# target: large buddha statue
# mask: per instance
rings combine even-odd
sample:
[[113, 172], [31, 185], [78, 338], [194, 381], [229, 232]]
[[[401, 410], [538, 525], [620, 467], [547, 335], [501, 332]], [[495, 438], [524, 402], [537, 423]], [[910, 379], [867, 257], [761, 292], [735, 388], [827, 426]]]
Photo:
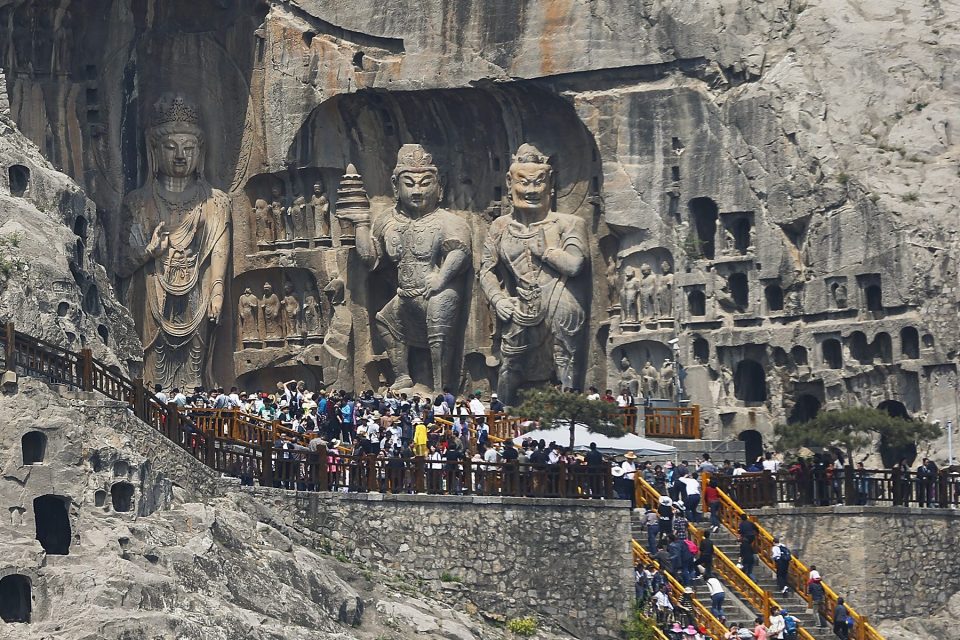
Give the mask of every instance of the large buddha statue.
[[522, 382], [543, 382], [556, 377], [566, 387], [579, 387], [577, 378], [584, 363], [582, 332], [588, 312], [578, 296], [578, 278], [589, 261], [588, 236], [585, 222], [577, 216], [552, 212], [551, 207], [554, 173], [548, 157], [531, 144], [524, 144], [519, 148], [507, 174], [506, 181], [512, 213], [496, 219], [491, 225], [484, 245], [480, 274], [480, 286], [501, 323], [500, 357], [502, 361], [498, 382], [498, 395], [507, 402], [513, 401], [517, 386]]
[[204, 137], [197, 108], [178, 95], [165, 94], [155, 103], [146, 133], [148, 174], [145, 186], [128, 194], [123, 201], [122, 221], [124, 246], [120, 256], [119, 275], [126, 280], [126, 304], [134, 315], [144, 346], [144, 378], [166, 388], [210, 385], [209, 364], [215, 337], [215, 330], [221, 319], [230, 249], [230, 203], [225, 193], [212, 187], [204, 178]]
[[453, 387], [451, 344], [456, 344], [455, 333], [465, 296], [463, 277], [470, 263], [471, 236], [468, 224], [456, 215], [437, 206], [443, 197], [439, 173], [430, 154], [419, 144], [406, 144], [400, 148], [392, 179], [397, 206], [375, 219], [371, 227], [369, 219], [356, 219], [356, 245], [360, 255], [370, 269], [391, 265], [396, 267], [397, 293], [376, 315], [376, 328], [384, 343], [395, 374], [394, 388], [408, 388], [413, 386], [408, 360], [410, 347], [429, 348], [433, 375], [432, 388]]

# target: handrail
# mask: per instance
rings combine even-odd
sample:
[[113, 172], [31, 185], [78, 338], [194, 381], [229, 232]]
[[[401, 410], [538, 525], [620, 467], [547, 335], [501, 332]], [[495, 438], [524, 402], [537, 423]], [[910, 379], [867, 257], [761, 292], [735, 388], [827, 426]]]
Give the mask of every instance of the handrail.
[[[661, 568], [658, 562], [635, 540], [631, 540], [631, 546], [634, 560], [634, 564], [653, 565], [661, 569], [672, 589], [670, 595], [671, 601], [676, 607], [679, 603], [679, 594], [684, 594], [684, 587], [672, 575], [666, 568]], [[712, 638], [722, 638], [728, 630], [699, 599], [693, 596], [692, 601], [694, 608], [693, 614], [698, 626], [704, 627]]]
[[[780, 608], [779, 603], [773, 598], [769, 592], [761, 588], [750, 578], [721, 550], [715, 546], [714, 551], [713, 570], [721, 577], [728, 587], [735, 591], [757, 612], [763, 615], [765, 622], [769, 622], [770, 613], [773, 608]], [[657, 491], [638, 474], [635, 475], [635, 483], [636, 503], [639, 505], [646, 504], [655, 509], [661, 496]], [[692, 523], [688, 523], [688, 535], [699, 547], [703, 540], [703, 532]], [[798, 627], [798, 636], [803, 640], [815, 640], [811, 634], [803, 627]]]
[[[776, 567], [771, 555], [773, 544], [773, 536], [761, 526], [756, 517], [750, 516], [732, 499], [722, 490], [718, 489], [720, 500], [719, 518], [722, 524], [734, 535], [738, 535], [740, 522], [744, 514], [757, 527], [758, 533], [756, 544], [757, 554], [763, 563], [775, 571]], [[789, 586], [805, 601], [812, 604], [812, 598], [808, 592], [807, 579], [811, 570], [794, 555], [792, 555], [788, 576]], [[849, 604], [845, 602], [848, 614], [854, 621], [854, 640], [883, 640], [883, 636], [870, 625], [867, 617], [860, 614]], [[839, 595], [824, 582], [820, 581], [825, 593], [824, 608], [824, 617], [833, 623], [833, 615]]]

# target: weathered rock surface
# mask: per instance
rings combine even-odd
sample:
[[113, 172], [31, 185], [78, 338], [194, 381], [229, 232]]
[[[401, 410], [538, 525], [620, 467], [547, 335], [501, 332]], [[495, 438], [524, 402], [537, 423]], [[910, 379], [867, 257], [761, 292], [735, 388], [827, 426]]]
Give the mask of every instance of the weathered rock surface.
[[[127, 414], [124, 408], [90, 394], [62, 396], [41, 383], [23, 377], [16, 392], [0, 396], [0, 442], [4, 443], [0, 469], [0, 500], [9, 512], [0, 522], [0, 578], [14, 573], [29, 577], [33, 585], [31, 623], [0, 623], [0, 638], [126, 639], [183, 638], [210, 639], [302, 639], [434, 637], [467, 640], [503, 637], [503, 631], [462, 606], [446, 605], [406, 583], [325, 554], [312, 538], [274, 524], [283, 520], [268, 503], [239, 492], [217, 497], [217, 483], [208, 470]], [[69, 555], [46, 554], [37, 538], [35, 497], [57, 495], [66, 501], [70, 526]], [[36, 429], [47, 435], [46, 455], [41, 463], [23, 466], [20, 436]], [[118, 512], [112, 488], [124, 484], [133, 486], [131, 510]], [[543, 631], [541, 638], [564, 638], [566, 634]], [[388, 531], [370, 529], [364, 535], [389, 535]]]

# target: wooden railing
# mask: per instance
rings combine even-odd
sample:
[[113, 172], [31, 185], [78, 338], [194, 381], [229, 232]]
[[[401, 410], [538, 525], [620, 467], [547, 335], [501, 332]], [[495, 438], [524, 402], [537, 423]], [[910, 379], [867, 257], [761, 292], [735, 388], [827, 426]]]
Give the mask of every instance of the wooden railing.
[[[666, 567], [660, 567], [659, 563], [634, 539], [631, 546], [635, 566], [640, 563], [645, 566], [652, 565], [660, 568], [670, 587], [670, 599], [675, 608], [680, 604], [680, 595], [684, 593], [684, 587], [670, 573]], [[727, 629], [700, 600], [692, 597], [693, 609], [691, 614], [696, 622], [697, 626], [705, 628], [709, 637], [717, 639], [723, 638]]]
[[935, 505], [945, 508], [960, 508], [960, 474], [958, 469], [940, 469], [936, 475], [922, 476], [913, 471], [903, 472], [899, 470], [860, 470], [847, 467], [841, 470], [826, 469], [806, 470], [799, 473], [792, 473], [782, 469], [776, 476], [767, 471], [736, 476], [715, 475], [718, 486], [730, 495], [741, 508], [750, 509], [771, 506], [822, 506], [838, 504], [849, 505], [914, 506], [927, 507]]
[[[352, 455], [342, 449], [328, 450], [323, 446], [310, 447], [312, 434], [299, 434], [278, 421], [270, 422], [238, 410], [179, 408], [174, 403], [164, 404], [139, 379], [130, 380], [93, 359], [89, 349], [76, 353], [16, 331], [11, 323], [0, 334], [4, 369], [90, 392], [96, 391], [129, 405], [131, 412], [199, 461], [217, 471], [240, 478], [247, 485], [256, 480], [262, 485], [305, 490], [340, 490], [433, 493], [570, 498], [613, 498], [612, 476], [608, 462], [594, 468], [582, 465], [538, 465], [514, 462], [486, 463], [434, 461], [419, 457], [407, 458]], [[493, 414], [490, 429], [514, 429], [515, 419]], [[295, 442], [292, 449], [275, 447], [275, 441], [282, 435]]]
[[[713, 570], [727, 587], [737, 593], [744, 602], [750, 606], [769, 623], [770, 611], [781, 606], [769, 593], [760, 587], [751, 579], [725, 554], [715, 545], [714, 549]], [[637, 474], [635, 478], [636, 501], [638, 506], [645, 505], [655, 510], [659, 502], [660, 494]], [[691, 523], [688, 523], [688, 536], [699, 545], [703, 542], [703, 532]], [[815, 640], [805, 628], [799, 627], [797, 636], [803, 640]]]
[[[720, 500], [719, 517], [723, 526], [735, 535], [738, 535], [739, 526], [746, 513], [723, 489], [719, 490]], [[788, 576], [788, 584], [799, 596], [812, 605], [813, 601], [807, 589], [807, 585], [810, 569], [794, 555], [791, 560]], [[858, 640], [882, 640], [882, 636], [870, 625], [867, 617], [858, 613], [849, 603], [845, 603], [849, 615], [854, 621], [854, 628], [851, 638]], [[755, 545], [755, 550], [763, 563], [775, 571], [776, 565], [772, 558], [773, 536], [759, 524], [756, 518], [747, 516], [755, 524], [759, 532]], [[823, 616], [832, 622], [838, 596], [825, 582], [821, 582], [826, 595], [823, 605]]]
[[622, 422], [626, 433], [640, 433], [640, 422], [643, 422], [643, 434], [647, 437], [678, 439], [700, 439], [701, 435], [700, 426], [700, 405], [691, 405], [680, 407], [656, 407], [646, 408], [641, 421], [640, 412], [641, 407], [626, 407], [619, 410], [614, 419]]

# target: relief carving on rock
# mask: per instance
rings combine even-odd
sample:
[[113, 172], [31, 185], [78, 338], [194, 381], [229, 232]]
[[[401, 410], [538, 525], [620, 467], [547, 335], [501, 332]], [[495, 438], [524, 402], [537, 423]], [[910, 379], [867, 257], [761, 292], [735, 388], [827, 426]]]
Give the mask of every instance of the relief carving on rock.
[[471, 254], [471, 236], [468, 224], [453, 213], [438, 207], [443, 194], [438, 170], [431, 155], [420, 145], [408, 144], [400, 148], [392, 177], [396, 206], [377, 218], [371, 226], [369, 218], [355, 217], [357, 251], [370, 270], [389, 266], [396, 269], [397, 285], [396, 295], [376, 314], [375, 329], [384, 343], [394, 374], [394, 388], [409, 388], [413, 386], [409, 365], [410, 347], [429, 348], [432, 367], [432, 389], [452, 386], [452, 341], [461, 316], [460, 309], [463, 303], [463, 277], [469, 266]]
[[224, 302], [224, 286], [230, 255], [231, 212], [227, 195], [204, 180], [205, 146], [198, 108], [179, 95], [165, 94], [154, 104], [147, 131], [148, 173], [146, 185], [124, 197], [122, 215], [125, 243], [118, 266], [118, 274], [127, 281], [127, 305], [135, 316], [144, 346], [144, 378], [165, 387], [191, 387], [210, 383], [209, 364]]
[[556, 376], [565, 387], [576, 387], [584, 362], [582, 334], [588, 311], [576, 294], [578, 279], [589, 261], [589, 244], [586, 224], [580, 217], [550, 211], [555, 176], [550, 158], [530, 143], [519, 147], [507, 174], [507, 189], [512, 206], [510, 214], [498, 218], [491, 224], [483, 249], [479, 280], [484, 294], [500, 321], [500, 367], [497, 385], [499, 397], [510, 402], [521, 383], [549, 380]]

